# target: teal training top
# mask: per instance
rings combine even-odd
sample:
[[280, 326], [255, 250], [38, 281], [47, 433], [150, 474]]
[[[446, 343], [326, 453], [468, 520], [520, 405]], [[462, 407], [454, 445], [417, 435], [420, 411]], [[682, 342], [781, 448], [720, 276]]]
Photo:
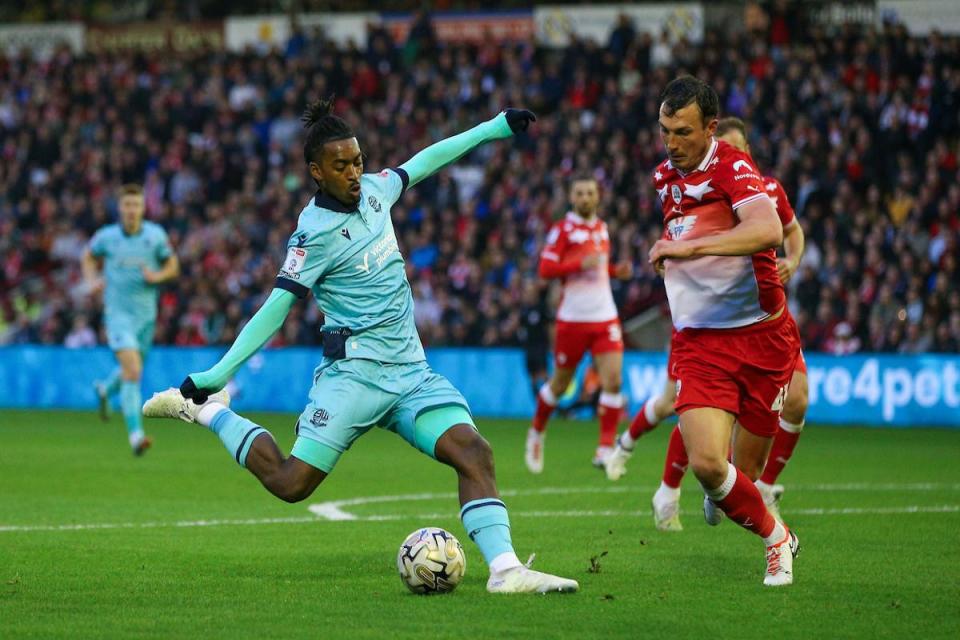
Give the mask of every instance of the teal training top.
[[173, 254], [167, 234], [159, 225], [144, 220], [138, 233], [131, 235], [126, 234], [120, 224], [111, 224], [103, 227], [95, 233], [89, 244], [90, 255], [103, 259], [103, 270], [105, 281], [104, 304], [107, 317], [125, 316], [137, 320], [154, 321], [157, 311], [158, 287], [145, 281], [142, 272], [144, 268], [154, 271], [159, 269]]
[[310, 290], [325, 318], [324, 330], [349, 329], [353, 335], [346, 341], [346, 357], [367, 359], [388, 363], [410, 363], [426, 360], [414, 320], [412, 292], [406, 277], [405, 263], [399, 249], [389, 211], [405, 189], [405, 171], [388, 169], [376, 174], [364, 174], [361, 178], [360, 203], [352, 209], [320, 191], [300, 213], [296, 230], [288, 242], [286, 258], [277, 278], [276, 286], [303, 298]]

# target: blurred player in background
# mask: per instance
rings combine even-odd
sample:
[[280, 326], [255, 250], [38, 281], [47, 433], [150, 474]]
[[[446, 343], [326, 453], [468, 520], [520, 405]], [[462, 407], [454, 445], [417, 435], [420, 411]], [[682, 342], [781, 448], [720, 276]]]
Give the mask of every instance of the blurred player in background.
[[[776, 435], [762, 475], [757, 479], [755, 470], [743, 470], [754, 478], [768, 508], [779, 518], [779, 501], [783, 493], [783, 486], [776, 484], [779, 475], [791, 457], [804, 425], [808, 402], [808, 387], [805, 361], [801, 353], [792, 377]], [[667, 380], [662, 393], [647, 400], [632, 422], [628, 431], [621, 434], [614, 452], [607, 460], [606, 469], [609, 480], [617, 480], [625, 473], [627, 461], [631, 455], [637, 439], [655, 428], [661, 421], [674, 414], [674, 404], [676, 397], [676, 382], [671, 348], [667, 368]], [[670, 437], [661, 486], [654, 498], [654, 517], [658, 529], [676, 531], [683, 529], [679, 520], [680, 483], [689, 464], [679, 428], [675, 427]], [[805, 242], [804, 234], [781, 184], [774, 177], [763, 177], [765, 189], [773, 202], [783, 228], [784, 257], [777, 261], [781, 281], [786, 285], [796, 271], [802, 258]], [[729, 117], [719, 120], [715, 136], [749, 155], [750, 149], [747, 141], [745, 124], [739, 118]], [[705, 503], [708, 513], [714, 513], [707, 521], [715, 525], [718, 513], [712, 510], [711, 503]]]
[[538, 283], [531, 281], [526, 284], [523, 293], [523, 305], [521, 309], [521, 323], [518, 338], [524, 349], [526, 368], [535, 400], [541, 386], [548, 378], [547, 365], [549, 354], [549, 323], [550, 319], [546, 301]]
[[[351, 126], [332, 113], [332, 98], [311, 104], [304, 116], [307, 133], [304, 148], [305, 162], [319, 189], [301, 213], [272, 293], [243, 329], [225, 356], [210, 370], [190, 374], [180, 388], [157, 393], [144, 407], [144, 415], [195, 421], [215, 432], [236, 462], [256, 476], [268, 491], [289, 503], [305, 499], [320, 485], [354, 441], [375, 426], [395, 432], [423, 453], [454, 468], [458, 475], [462, 522], [470, 538], [478, 545], [491, 571], [486, 589], [496, 593], [574, 592], [578, 582], [531, 570], [519, 561], [513, 547], [507, 509], [497, 493], [492, 448], [478, 433], [464, 397], [444, 378], [429, 368], [414, 320], [412, 295], [393, 227], [391, 209], [405, 191], [481, 145], [525, 131], [535, 117], [530, 111], [510, 109], [471, 129], [426, 148], [398, 168], [364, 175], [363, 155]], [[323, 330], [323, 359], [315, 374], [309, 402], [297, 422], [297, 438], [290, 456], [285, 458], [269, 431], [229, 410], [229, 395], [222, 390], [228, 379], [280, 329], [294, 302], [312, 293], [325, 318]]]
[[119, 365], [106, 379], [95, 383], [101, 416], [105, 421], [109, 416], [109, 399], [119, 391], [121, 409], [126, 425], [130, 445], [135, 455], [140, 456], [151, 446], [152, 440], [143, 433], [141, 411], [141, 379], [143, 364], [152, 343], [157, 312], [158, 285], [179, 276], [179, 262], [172, 250], [166, 233], [158, 224], [143, 220], [145, 204], [142, 186], [129, 184], [121, 187], [119, 194], [120, 223], [105, 226], [95, 233], [82, 257], [82, 271], [88, 289], [93, 295], [103, 291], [105, 327], [109, 346], [114, 352]]
[[539, 276], [548, 279], [563, 279], [563, 295], [557, 311], [554, 372], [549, 381], [541, 387], [537, 396], [536, 411], [526, 440], [525, 463], [530, 472], [537, 474], [543, 472], [545, 433], [548, 421], [560, 397], [569, 385], [584, 354], [589, 350], [601, 380], [601, 392], [597, 409], [600, 426], [599, 443], [592, 463], [600, 467], [612, 450], [624, 404], [621, 393], [623, 352], [622, 332], [610, 285], [610, 276], [628, 280], [632, 275], [632, 263], [609, 264], [610, 244], [607, 224], [597, 216], [600, 199], [599, 185], [593, 176], [575, 176], [570, 183], [571, 211], [550, 229], [540, 258]]
[[[672, 344], [680, 429], [691, 467], [709, 499], [733, 521], [762, 538], [766, 547], [766, 586], [782, 586], [793, 582], [793, 560], [799, 549], [798, 537], [770, 512], [752, 479], [740, 468], [760, 470], [766, 460], [800, 350], [799, 332], [786, 306], [785, 292], [778, 273], [775, 249], [783, 242], [783, 227], [763, 181], [747, 154], [714, 137], [720, 101], [712, 87], [688, 75], [670, 82], [663, 93], [659, 118], [660, 134], [669, 157], [655, 169], [654, 181], [664, 212], [664, 235], [650, 250], [649, 261], [662, 268], [676, 335]], [[728, 460], [732, 440], [733, 462]]]

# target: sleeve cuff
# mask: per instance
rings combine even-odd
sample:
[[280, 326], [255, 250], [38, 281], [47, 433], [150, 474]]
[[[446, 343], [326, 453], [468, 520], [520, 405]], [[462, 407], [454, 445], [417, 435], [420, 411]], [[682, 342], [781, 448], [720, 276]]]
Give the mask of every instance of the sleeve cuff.
[[275, 281], [275, 288], [283, 289], [291, 293], [299, 299], [305, 298], [309, 292], [309, 288], [301, 284], [288, 279], [287, 278], [277, 277]]
[[[765, 199], [769, 200], [769, 196], [765, 193], [757, 193], [759, 194], [751, 195], [736, 202], [732, 204], [732, 208], [735, 210], [748, 203], [761, 199]], [[771, 203], [772, 206], [772, 200]]]
[[407, 189], [409, 184], [409, 174], [403, 169], [398, 167], [396, 168], [391, 168], [391, 171], [395, 172], [400, 178], [402, 182], [402, 188], [400, 192], [401, 196]]

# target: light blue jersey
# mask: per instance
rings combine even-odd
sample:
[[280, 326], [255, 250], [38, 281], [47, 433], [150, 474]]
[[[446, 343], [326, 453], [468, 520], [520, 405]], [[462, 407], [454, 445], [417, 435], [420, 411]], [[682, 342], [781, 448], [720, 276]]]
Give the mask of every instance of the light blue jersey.
[[278, 275], [276, 286], [287, 290], [302, 298], [311, 290], [318, 305], [325, 316], [324, 330], [348, 328], [352, 335], [346, 343], [346, 358], [359, 358], [388, 363], [411, 363], [425, 361], [425, 356], [415, 324], [411, 289], [406, 277], [404, 259], [400, 254], [390, 214], [391, 208], [404, 191], [404, 180], [400, 172], [388, 169], [378, 174], [364, 174], [361, 178], [361, 200], [357, 207], [351, 208], [319, 192], [301, 212], [296, 230], [290, 239], [285, 260]]
[[166, 233], [159, 225], [144, 221], [138, 234], [127, 235], [120, 224], [108, 225], [100, 229], [91, 240], [89, 247], [92, 255], [103, 259], [103, 269], [105, 281], [104, 302], [104, 321], [109, 347], [115, 351], [132, 349], [138, 350], [144, 358], [152, 345], [157, 310], [158, 286], [145, 282], [142, 269], [158, 270], [173, 253]]
[[156, 223], [143, 221], [139, 233], [132, 235], [126, 234], [120, 224], [106, 225], [95, 233], [88, 246], [92, 255], [103, 260], [103, 270], [105, 281], [104, 303], [107, 320], [119, 317], [124, 317], [137, 322], [154, 322], [157, 311], [158, 287], [145, 281], [142, 272], [144, 268], [154, 271], [158, 270], [173, 254], [166, 232]]

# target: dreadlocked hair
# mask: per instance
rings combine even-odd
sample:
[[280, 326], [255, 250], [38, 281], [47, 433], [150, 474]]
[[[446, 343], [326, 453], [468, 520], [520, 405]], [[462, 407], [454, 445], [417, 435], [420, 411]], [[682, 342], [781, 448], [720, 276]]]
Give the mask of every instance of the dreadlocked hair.
[[322, 98], [308, 105], [301, 118], [307, 132], [304, 147], [304, 158], [307, 163], [319, 161], [319, 155], [324, 144], [331, 141], [355, 137], [353, 130], [343, 119], [333, 114], [334, 94], [326, 98]]

